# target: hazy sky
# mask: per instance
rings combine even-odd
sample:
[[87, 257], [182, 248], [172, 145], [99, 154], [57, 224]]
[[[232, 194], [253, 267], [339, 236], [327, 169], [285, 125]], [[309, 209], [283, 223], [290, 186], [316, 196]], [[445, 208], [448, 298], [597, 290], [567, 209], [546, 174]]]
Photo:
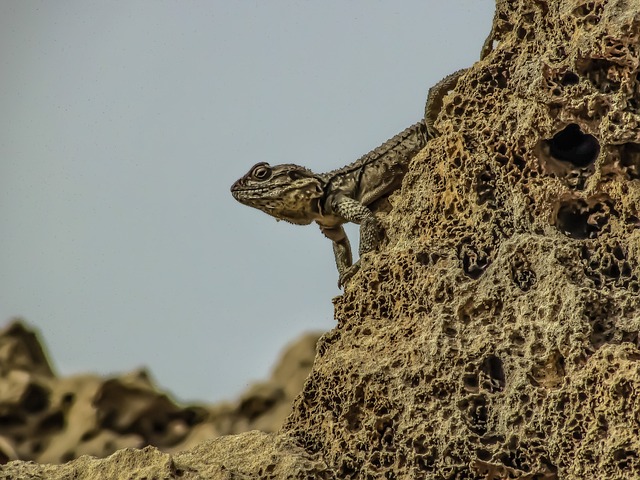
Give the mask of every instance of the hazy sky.
[[78, 372], [121, 373], [147, 365], [160, 386], [183, 400], [214, 401], [235, 396], [253, 380], [265, 378], [283, 346], [306, 330], [334, 327], [331, 298], [339, 294], [331, 244], [314, 225], [303, 227], [284, 224], [234, 201], [228, 187], [256, 162], [298, 163], [320, 172], [346, 165], [422, 117], [427, 89], [444, 75], [475, 62], [491, 26], [493, 0], [334, 1], [60, 1], [4, 0], [0, 6], [0, 323], [21, 315], [42, 333], [55, 367], [62, 376]]

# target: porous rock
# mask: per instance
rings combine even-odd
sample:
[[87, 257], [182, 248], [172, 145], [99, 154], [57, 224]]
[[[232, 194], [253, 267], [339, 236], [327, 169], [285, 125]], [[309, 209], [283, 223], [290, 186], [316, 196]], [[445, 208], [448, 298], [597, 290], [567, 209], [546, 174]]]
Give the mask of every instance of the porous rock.
[[205, 441], [193, 449], [172, 455], [150, 446], [140, 449], [131, 448], [120, 450], [105, 459], [83, 456], [65, 465], [49, 465], [30, 462], [13, 462], [0, 470], [0, 480], [30, 479], [68, 480], [72, 478], [101, 480], [142, 479], [167, 480], [171, 479], [194, 480], [253, 480], [263, 478], [287, 478], [303, 480], [320, 479], [330, 479], [329, 470], [319, 456], [311, 455], [285, 437], [258, 431], [251, 431], [240, 434], [225, 436]]
[[513, 478], [640, 478], [640, 351], [637, 344], [640, 325], [640, 38], [640, 3], [620, 1], [504, 1], [498, 2], [489, 52], [460, 81], [446, 101], [437, 126], [444, 136], [434, 139], [413, 163], [386, 222], [388, 243], [382, 251], [364, 260], [362, 272], [335, 303], [338, 327], [322, 339], [316, 365], [284, 429], [310, 452], [320, 452], [339, 478], [444, 478], [448, 479]]
[[[392, 197], [393, 210], [384, 219], [388, 240], [379, 251], [365, 256], [361, 270], [335, 302], [337, 326], [320, 340], [314, 367], [284, 427], [264, 445], [277, 458], [291, 458], [290, 470], [270, 468], [263, 451], [246, 446], [243, 461], [221, 452], [216, 475], [227, 472], [230, 478], [292, 478], [389, 479], [640, 479], [640, 281], [640, 3], [621, 0], [498, 0], [493, 28], [481, 60], [468, 71], [445, 101], [436, 129], [443, 135], [431, 141], [412, 163], [400, 192]], [[311, 476], [299, 468], [308, 461], [317, 469]]]

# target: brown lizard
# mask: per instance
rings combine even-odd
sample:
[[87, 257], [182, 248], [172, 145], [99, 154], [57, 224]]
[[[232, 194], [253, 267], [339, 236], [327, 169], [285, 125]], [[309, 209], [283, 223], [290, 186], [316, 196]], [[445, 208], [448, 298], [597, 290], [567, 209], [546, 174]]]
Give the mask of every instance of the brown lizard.
[[248, 173], [232, 185], [231, 192], [235, 199], [246, 205], [256, 208], [280, 220], [302, 225], [316, 222], [325, 236], [332, 240], [335, 260], [339, 274], [338, 287], [342, 286], [358, 271], [360, 260], [353, 265], [350, 244], [342, 225], [350, 221], [360, 225], [359, 256], [376, 249], [381, 235], [381, 228], [374, 214], [392, 192], [399, 188], [410, 161], [426, 144], [427, 140], [437, 135], [434, 123], [441, 109], [445, 94], [455, 87], [464, 70], [459, 70], [444, 78], [428, 91], [424, 120], [409, 127], [353, 163], [342, 168], [321, 174], [316, 174], [304, 167], [293, 164], [286, 164], [271, 166], [265, 162], [256, 163]]

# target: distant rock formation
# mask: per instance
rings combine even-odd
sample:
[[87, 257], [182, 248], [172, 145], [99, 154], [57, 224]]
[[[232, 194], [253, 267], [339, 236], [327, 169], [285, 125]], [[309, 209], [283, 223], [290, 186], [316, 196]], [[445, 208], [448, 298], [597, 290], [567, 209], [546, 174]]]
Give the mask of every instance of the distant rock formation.
[[210, 438], [255, 429], [270, 432], [276, 431], [290, 412], [292, 400], [300, 391], [313, 362], [318, 333], [306, 334], [286, 348], [269, 380], [252, 385], [237, 401], [213, 405], [180, 406], [153, 384], [145, 370], [139, 370], [122, 376], [103, 378], [96, 375], [79, 375], [63, 378], [54, 375], [37, 335], [21, 321], [14, 321], [0, 332], [0, 463], [18, 459], [49, 463], [62, 463], [84, 455], [104, 457], [122, 448], [152, 445], [168, 452], [183, 450]]
[[393, 208], [383, 220], [388, 238], [380, 251], [366, 255], [358, 272], [335, 303], [337, 326], [320, 339], [314, 366], [282, 429], [276, 434], [253, 432], [221, 437], [172, 456], [153, 449], [123, 450], [102, 461], [85, 457], [57, 467], [16, 462], [0, 472], [32, 478], [118, 478], [114, 475], [170, 479], [360, 479], [535, 480], [640, 479], [640, 2], [623, 0], [498, 0], [493, 28], [482, 59], [468, 70], [445, 101], [436, 128], [441, 133], [412, 162], [400, 192], [390, 198]]

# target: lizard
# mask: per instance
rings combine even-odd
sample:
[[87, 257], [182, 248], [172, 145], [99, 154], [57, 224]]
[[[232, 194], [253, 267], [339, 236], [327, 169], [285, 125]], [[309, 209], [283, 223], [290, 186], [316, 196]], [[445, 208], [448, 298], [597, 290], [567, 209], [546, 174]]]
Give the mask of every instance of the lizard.
[[[343, 287], [359, 269], [361, 256], [376, 249], [382, 234], [382, 229], [375, 215], [389, 195], [400, 187], [410, 160], [426, 145], [427, 141], [439, 134], [433, 125], [443, 105], [444, 96], [455, 87], [465, 68], [451, 74], [441, 80], [429, 90], [423, 120], [412, 125], [349, 165], [326, 173], [317, 174], [306, 168], [295, 164], [270, 165], [265, 162], [258, 162], [241, 178], [232, 185], [231, 192], [234, 198], [244, 204], [260, 210], [280, 220], [284, 220], [293, 224], [306, 225], [316, 221], [324, 235], [332, 241], [335, 260], [339, 275], [338, 288]], [[359, 260], [353, 265], [350, 243], [342, 225], [349, 221], [360, 225]]]

